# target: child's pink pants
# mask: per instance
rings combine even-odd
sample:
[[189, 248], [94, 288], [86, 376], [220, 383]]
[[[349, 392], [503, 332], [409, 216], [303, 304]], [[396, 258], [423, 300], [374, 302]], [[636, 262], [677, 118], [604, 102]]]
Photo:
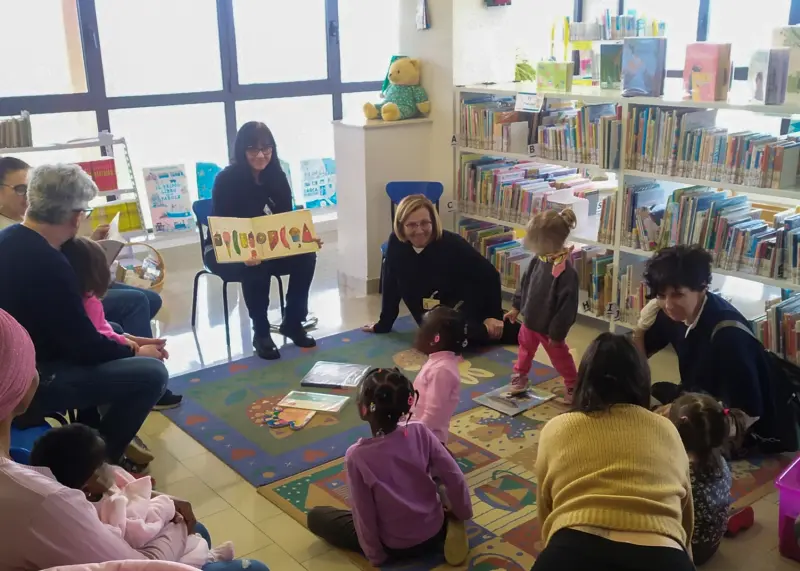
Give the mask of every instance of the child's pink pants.
[[522, 325], [518, 336], [519, 352], [517, 361], [514, 367], [515, 376], [522, 378], [527, 378], [534, 358], [540, 344], [544, 347], [554, 367], [564, 380], [565, 386], [570, 394], [576, 382], [577, 372], [574, 360], [569, 351], [569, 346], [565, 342], [553, 345], [548, 336], [536, 332]]

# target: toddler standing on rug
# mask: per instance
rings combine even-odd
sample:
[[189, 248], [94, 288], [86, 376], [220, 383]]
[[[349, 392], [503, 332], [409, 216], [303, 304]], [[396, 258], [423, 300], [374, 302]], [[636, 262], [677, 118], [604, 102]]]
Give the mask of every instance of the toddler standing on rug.
[[84, 307], [89, 318], [99, 333], [106, 337], [123, 345], [129, 345], [137, 355], [141, 346], [146, 345], [156, 346], [158, 358], [165, 359], [169, 356], [165, 347], [165, 340], [132, 336], [116, 333], [106, 319], [101, 299], [108, 290], [111, 282], [110, 268], [103, 248], [93, 240], [85, 237], [76, 237], [63, 245], [61, 251], [70, 263], [78, 278], [81, 291], [84, 296]]
[[575, 228], [577, 221], [575, 214], [570, 208], [559, 213], [553, 210], [546, 210], [535, 215], [527, 226], [526, 242], [535, 255], [523, 275], [512, 302], [512, 308], [503, 318], [515, 322], [521, 313], [522, 323], [519, 335], [519, 353], [512, 377], [512, 393], [522, 393], [528, 388], [528, 375], [538, 347], [542, 344], [554, 367], [563, 378], [566, 389], [564, 401], [571, 405], [577, 374], [575, 362], [564, 339], [577, 318], [579, 279], [570, 259], [572, 248], [567, 248], [566, 243], [571, 230]]
[[414, 417], [428, 427], [439, 440], [446, 445], [448, 438], [450, 420], [459, 402], [460, 388], [459, 356], [467, 344], [466, 323], [459, 311], [445, 306], [439, 306], [425, 314], [415, 342], [415, 348], [428, 356], [428, 361], [422, 367], [414, 381], [414, 387], [418, 393], [418, 400], [412, 410]]
[[[151, 478], [147, 476], [137, 479], [123, 469], [105, 464], [106, 450], [104, 441], [95, 430], [79, 423], [74, 423], [49, 430], [36, 441], [31, 452], [31, 465], [49, 468], [56, 480], [64, 486], [83, 491], [94, 504], [101, 521], [113, 529], [134, 549], [143, 548], [158, 537], [166, 535], [181, 543], [175, 551], [183, 554], [178, 562], [201, 569], [206, 563], [234, 560], [233, 545], [228, 541], [212, 550], [201, 536], [188, 533], [184, 520], [177, 512], [174, 501], [168, 495], [153, 495]], [[182, 526], [183, 530], [176, 530], [173, 526]]]
[[[472, 506], [466, 481], [458, 465], [442, 444], [424, 424], [407, 420], [417, 395], [412, 384], [398, 369], [372, 369], [361, 384], [357, 404], [361, 418], [369, 423], [373, 437], [361, 439], [347, 450], [345, 459], [352, 511], [326, 507], [315, 507], [308, 514], [308, 529], [337, 548], [363, 553], [372, 565], [380, 566], [389, 559], [409, 559], [443, 552], [448, 563], [458, 565], [465, 561], [469, 551], [464, 522], [472, 517]], [[436, 473], [448, 490], [450, 505], [449, 513], [445, 512], [432, 473]]]

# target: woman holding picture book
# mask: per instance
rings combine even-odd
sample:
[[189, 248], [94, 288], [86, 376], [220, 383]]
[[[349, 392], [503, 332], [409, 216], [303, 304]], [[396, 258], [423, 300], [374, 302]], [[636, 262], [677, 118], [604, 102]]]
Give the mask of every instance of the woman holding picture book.
[[[253, 218], [261, 216], [289, 212], [293, 209], [292, 191], [285, 173], [281, 168], [273, 135], [265, 123], [249, 122], [240, 127], [235, 141], [233, 161], [215, 179], [212, 195], [212, 216], [242, 218]], [[252, 258], [241, 264], [221, 264], [217, 262], [212, 244], [206, 244], [204, 257], [206, 265], [216, 274], [229, 281], [241, 281], [243, 295], [254, 330], [254, 347], [259, 357], [270, 360], [279, 358], [280, 354], [270, 335], [268, 316], [270, 283], [272, 275], [289, 276], [285, 315], [279, 332], [289, 338], [299, 347], [309, 348], [316, 345], [315, 340], [304, 331], [303, 324], [308, 312], [308, 297], [316, 263], [316, 253], [303, 254], [264, 261]]]

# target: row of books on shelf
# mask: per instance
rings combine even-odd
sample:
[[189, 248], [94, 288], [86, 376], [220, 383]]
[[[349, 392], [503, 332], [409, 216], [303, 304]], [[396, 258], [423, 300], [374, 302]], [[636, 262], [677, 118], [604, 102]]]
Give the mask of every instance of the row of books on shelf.
[[579, 224], [596, 214], [600, 191], [616, 188], [615, 180], [595, 181], [584, 176], [575, 168], [530, 161], [520, 161], [489, 158], [478, 155], [461, 155], [461, 163], [457, 194], [459, 212], [494, 218], [512, 224], [525, 224], [536, 213], [548, 209], [573, 208]]
[[765, 314], [750, 321], [755, 335], [767, 349], [795, 364], [800, 365], [800, 295], [795, 295], [784, 299], [778, 297], [765, 302]]
[[800, 162], [800, 138], [797, 134], [781, 136], [751, 131], [729, 132], [727, 128], [716, 127], [717, 110], [666, 109], [648, 106], [630, 106], [626, 125], [627, 131], [626, 166], [631, 169], [671, 176], [680, 176], [764, 188], [784, 189], [796, 187]]
[[[728, 192], [701, 186], [693, 186], [667, 191], [656, 183], [627, 185], [622, 194], [623, 210], [622, 245], [642, 250], [653, 251], [678, 244], [699, 245], [712, 254], [714, 265], [721, 269], [775, 279], [785, 279], [792, 283], [800, 283], [800, 214], [797, 208], [751, 202], [746, 195], [731, 196]], [[601, 215], [601, 236], [606, 236], [608, 232]], [[613, 208], [616, 197], [609, 197], [608, 207]]]
[[620, 164], [619, 150], [622, 133], [621, 107], [614, 104], [602, 104], [585, 106], [565, 115], [560, 123], [550, 126], [539, 126], [537, 136], [538, 143], [535, 147], [535, 154], [543, 158], [593, 164], [609, 170], [618, 169]]
[[[459, 222], [458, 233], [493, 264], [500, 274], [503, 287], [514, 290], [518, 288], [521, 277], [535, 255], [524, 247], [523, 241], [511, 227], [488, 222], [462, 218]], [[582, 312], [599, 316], [604, 315], [611, 300], [613, 280], [612, 264], [614, 256], [605, 247], [576, 247], [571, 254], [571, 260], [579, 275], [579, 289], [587, 294], [586, 305], [580, 308]]]
[[24, 111], [18, 116], [14, 117], [10, 117], [0, 120], [0, 148], [12, 148], [29, 147], [33, 145], [32, 138], [32, 132], [30, 116], [30, 112]]
[[570, 22], [569, 27], [569, 35], [570, 41], [589, 41], [622, 39], [634, 36], [664, 36], [666, 32], [666, 26], [664, 22], [636, 16], [635, 10], [623, 15], [618, 15], [610, 10], [605, 10], [602, 16], [598, 18], [593, 22]]

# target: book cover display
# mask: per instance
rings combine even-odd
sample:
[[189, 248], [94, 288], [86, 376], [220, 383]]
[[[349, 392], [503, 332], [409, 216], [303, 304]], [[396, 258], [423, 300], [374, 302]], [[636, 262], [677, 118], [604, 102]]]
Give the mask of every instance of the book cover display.
[[602, 89], [612, 89], [617, 90], [621, 89], [622, 81], [622, 59], [623, 45], [619, 43], [617, 44], [602, 44], [600, 47], [600, 85]]
[[686, 51], [685, 64], [683, 73], [684, 91], [691, 95], [693, 101], [723, 101], [727, 99], [731, 78], [731, 43], [716, 43], [700, 42], [687, 45]]
[[298, 210], [285, 213], [251, 218], [208, 217], [216, 259], [220, 263], [243, 262], [248, 259], [265, 260], [319, 251], [311, 213], [309, 210]]
[[545, 91], [568, 92], [572, 89], [573, 69], [573, 62], [563, 62], [541, 61], [537, 63], [537, 91]]
[[144, 224], [140, 216], [139, 210], [136, 197], [125, 200], [117, 200], [101, 205], [95, 207], [89, 220], [92, 230], [96, 229], [100, 225], [110, 224], [118, 214], [118, 226], [119, 232], [124, 233], [136, 231], [144, 229]]
[[785, 103], [790, 104], [800, 104], [800, 26], [786, 26], [778, 28], [773, 31], [772, 42], [772, 47], [778, 48], [781, 47], [789, 48], [787, 80], [786, 88]]
[[319, 361], [312, 368], [303, 378], [300, 384], [305, 387], [338, 388], [346, 388], [348, 389], [358, 387], [368, 371], [370, 370], [370, 366], [364, 365]]
[[173, 166], [147, 168], [143, 169], [146, 193], [155, 232], [166, 232], [187, 231], [195, 229], [195, 223], [191, 209], [191, 200], [188, 185], [188, 179], [183, 165], [171, 165]]
[[115, 163], [113, 158], [104, 159], [75, 163], [91, 177], [97, 186], [99, 191], [103, 192], [114, 191], [118, 190], [118, 183], [116, 173]]
[[303, 391], [291, 391], [278, 403], [278, 407], [294, 408], [324, 412], [329, 412], [336, 413], [340, 411], [351, 397], [321, 393], [315, 393]]
[[751, 99], [756, 102], [760, 102], [766, 105], [778, 105], [783, 104], [785, 100], [789, 67], [790, 48], [773, 48], [762, 50], [756, 50], [752, 56], [748, 72], [748, 78]]
[[222, 168], [218, 165], [214, 163], [204, 162], [198, 162], [196, 165], [196, 176], [198, 192], [198, 198], [202, 200], [212, 198], [213, 185], [217, 175], [221, 172]]
[[664, 83], [666, 72], [665, 68], [667, 40], [662, 37], [636, 37], [625, 39], [623, 44], [622, 67], [622, 95], [627, 97], [634, 96], [647, 96], [658, 97], [663, 95]]
[[509, 384], [474, 398], [473, 401], [477, 403], [502, 413], [510, 416], [514, 416], [529, 409], [555, 398], [554, 394], [532, 388], [530, 388], [523, 393], [514, 395], [511, 391], [511, 385]]
[[337, 205], [336, 188], [336, 168], [334, 159], [324, 158], [320, 159], [304, 160], [300, 162], [302, 180], [303, 202], [306, 208], [330, 207]]

